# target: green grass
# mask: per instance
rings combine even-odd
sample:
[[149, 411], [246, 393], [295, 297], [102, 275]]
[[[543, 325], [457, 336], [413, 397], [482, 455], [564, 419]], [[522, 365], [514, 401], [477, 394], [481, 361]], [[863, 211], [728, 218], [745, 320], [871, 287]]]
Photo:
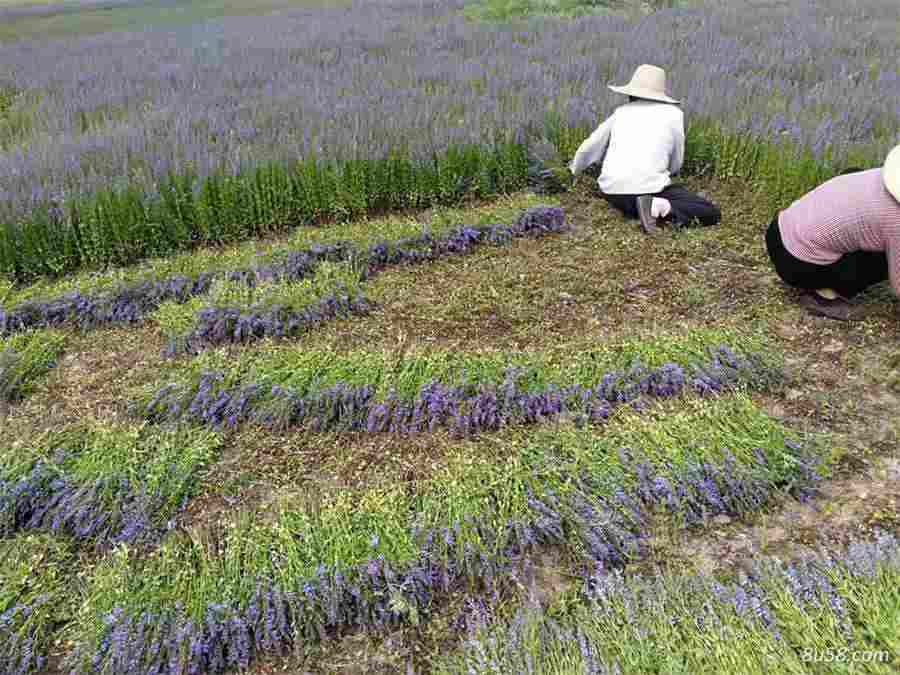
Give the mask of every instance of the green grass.
[[477, 0], [468, 4], [464, 11], [465, 16], [472, 20], [496, 22], [516, 21], [535, 16], [551, 16], [569, 18], [592, 14], [619, 12], [650, 11], [687, 4], [686, 0], [647, 0], [643, 2], [636, 0]]
[[38, 381], [56, 365], [65, 348], [66, 338], [64, 334], [51, 330], [40, 330], [20, 334], [7, 338], [0, 339], [0, 402], [11, 403], [19, 401], [33, 391]]

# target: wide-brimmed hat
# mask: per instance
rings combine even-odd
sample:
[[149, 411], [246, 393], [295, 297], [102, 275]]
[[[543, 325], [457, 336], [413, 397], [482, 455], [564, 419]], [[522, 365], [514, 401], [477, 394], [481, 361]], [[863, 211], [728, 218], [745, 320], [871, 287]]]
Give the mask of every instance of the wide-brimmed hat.
[[636, 69], [629, 83], [622, 86], [608, 85], [611, 90], [619, 93], [639, 98], [671, 103], [680, 103], [666, 94], [666, 73], [662, 68], [644, 63]]
[[882, 176], [886, 188], [897, 201], [900, 201], [900, 145], [897, 145], [888, 155], [882, 169]]

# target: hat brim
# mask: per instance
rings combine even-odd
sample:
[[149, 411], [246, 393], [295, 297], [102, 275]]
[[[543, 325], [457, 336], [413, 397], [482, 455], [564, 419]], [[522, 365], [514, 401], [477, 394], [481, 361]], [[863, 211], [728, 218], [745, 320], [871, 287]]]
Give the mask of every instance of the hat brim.
[[614, 92], [643, 99], [651, 100], [669, 103], [680, 103], [680, 101], [670, 97], [663, 93], [653, 90], [626, 85], [622, 86], [608, 85], [608, 88]]
[[882, 169], [882, 177], [886, 188], [895, 199], [900, 203], [900, 145], [897, 145], [888, 155]]

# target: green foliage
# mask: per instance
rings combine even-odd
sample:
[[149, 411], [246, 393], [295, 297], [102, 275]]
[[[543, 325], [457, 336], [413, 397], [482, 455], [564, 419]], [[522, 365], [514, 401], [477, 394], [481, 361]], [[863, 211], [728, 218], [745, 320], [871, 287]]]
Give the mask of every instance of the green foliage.
[[196, 246], [234, 242], [326, 219], [356, 218], [368, 213], [458, 203], [464, 196], [490, 197], [524, 188], [527, 165], [524, 146], [504, 142], [492, 147], [467, 146], [455, 148], [425, 164], [416, 165], [398, 155], [381, 161], [355, 160], [336, 165], [311, 158], [294, 166], [262, 165], [240, 175], [214, 174], [201, 181], [189, 172], [171, 176], [161, 184], [159, 199], [150, 199], [133, 186], [115, 187], [98, 194], [35, 210], [28, 222], [0, 226], [0, 274], [21, 281], [80, 269], [130, 263], [149, 257], [167, 255]]
[[21, 400], [32, 391], [37, 381], [55, 366], [65, 347], [66, 339], [61, 332], [50, 330], [40, 330], [0, 339], [0, 402], [12, 403]]

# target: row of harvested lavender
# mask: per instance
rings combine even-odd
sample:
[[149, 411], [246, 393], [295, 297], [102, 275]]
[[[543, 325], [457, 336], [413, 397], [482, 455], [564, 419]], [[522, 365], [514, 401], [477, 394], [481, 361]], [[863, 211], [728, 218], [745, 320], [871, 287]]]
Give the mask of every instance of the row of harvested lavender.
[[[174, 526], [174, 519], [192, 495], [197, 471], [214, 458], [220, 442], [215, 435], [204, 430], [152, 431], [137, 438], [125, 430], [88, 434], [48, 453], [40, 452], [36, 459], [14, 450], [0, 452], [0, 461], [6, 465], [0, 472], [0, 539], [25, 531], [44, 531], [101, 548], [107, 548], [119, 543], [138, 544], [152, 543]], [[144, 456], [148, 449], [153, 450], [149, 460]]]
[[619, 570], [600, 569], [583, 579], [579, 601], [553, 612], [534, 606], [519, 608], [511, 617], [499, 618], [492, 610], [473, 612], [466, 622], [469, 633], [459, 653], [448, 655], [434, 672], [439, 675], [546, 672], [553, 663], [566, 662], [574, 670], [594, 675], [635, 672], [668, 672], [674, 662], [685, 672], [767, 673], [777, 661], [779, 672], [895, 672], [900, 655], [896, 647], [896, 588], [900, 578], [900, 542], [895, 535], [882, 533], [869, 540], [856, 540], [838, 550], [826, 549], [783, 563], [773, 558], [754, 561], [750, 570], [724, 582], [705, 575], [626, 576]]
[[355, 432], [417, 434], [444, 428], [459, 436], [469, 436], [513, 425], [529, 425], [568, 419], [578, 425], [603, 423], [617, 406], [628, 405], [639, 408], [645, 399], [666, 399], [690, 393], [707, 396], [773, 378], [770, 368], [755, 357], [737, 354], [723, 344], [709, 350], [709, 361], [684, 367], [673, 362], [651, 369], [634, 363], [630, 368], [605, 372], [594, 385], [566, 384], [532, 388], [524, 368], [509, 368], [501, 383], [485, 383], [475, 386], [432, 381], [422, 385], [411, 401], [391, 391], [380, 401], [373, 386], [340, 384], [303, 395], [278, 384], [267, 387], [256, 383], [229, 385], [223, 372], [205, 371], [195, 381], [185, 385], [169, 384], [158, 390], [148, 401], [137, 406], [140, 415], [154, 422], [186, 422], [228, 429], [250, 421], [277, 429], [304, 427], [315, 432], [351, 431]]
[[[364, 280], [389, 267], [431, 261], [447, 256], [468, 254], [482, 244], [503, 245], [518, 237], [537, 236], [564, 231], [566, 227], [564, 213], [559, 207], [534, 207], [526, 210], [512, 225], [462, 226], [443, 235], [434, 235], [425, 230], [418, 236], [376, 243], [363, 251], [346, 242], [290, 252], [284, 260], [218, 274], [204, 273], [194, 278], [180, 276], [128, 285], [109, 293], [90, 295], [75, 292], [45, 301], [31, 301], [7, 310], [0, 308], [0, 336], [39, 327], [74, 325], [85, 330], [115, 324], [140, 322], [165, 302], [185, 303], [193, 298], [207, 294], [216, 279], [253, 286], [308, 279], [323, 262], [347, 261], [357, 265]], [[287, 311], [277, 308], [208, 308], [199, 313], [197, 329], [180, 344], [171, 346], [171, 351], [207, 344], [245, 341], [265, 336], [293, 335], [320, 320], [366, 312], [372, 304], [362, 298], [337, 291], [314, 305], [297, 311]]]
[[[115, 606], [104, 614], [99, 631], [81, 642], [70, 664], [72, 672], [163, 673], [214, 673], [247, 666], [259, 654], [285, 653], [307, 641], [314, 641], [351, 629], [383, 629], [425, 619], [436, 598], [466, 581], [489, 593], [528, 572], [530, 555], [539, 547], [573, 545], [592, 566], [614, 567], [641, 557], [647, 548], [649, 512], [662, 508], [673, 514], [696, 514], [703, 519], [719, 514], [736, 515], [759, 508], [786, 484], [807, 489], [817, 477], [815, 461], [792, 445], [784, 450], [785, 463], [774, 462], [760, 450], [753, 461], [745, 464], [726, 452], [723, 462], [689, 461], [680, 467], [657, 466], [639, 453], [628, 453], [621, 465], [626, 472], [622, 486], [613, 490], [602, 477], [583, 476], [562, 493], [551, 488], [530, 495], [525, 513], [497, 529], [491, 513], [443, 528], [413, 532], [420, 549], [416, 560], [399, 567], [378, 556], [352, 569], [319, 567], [311, 577], [293, 579], [289, 585], [261, 577], [247, 600], [211, 602], [199, 616], [175, 607], [149, 609]], [[795, 469], [808, 466], [808, 474]]]

